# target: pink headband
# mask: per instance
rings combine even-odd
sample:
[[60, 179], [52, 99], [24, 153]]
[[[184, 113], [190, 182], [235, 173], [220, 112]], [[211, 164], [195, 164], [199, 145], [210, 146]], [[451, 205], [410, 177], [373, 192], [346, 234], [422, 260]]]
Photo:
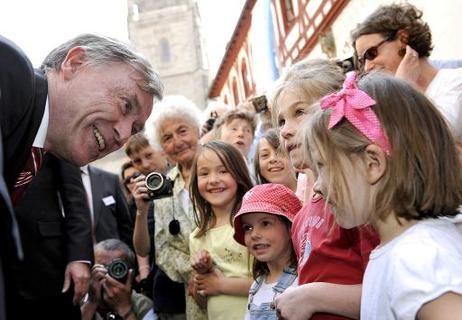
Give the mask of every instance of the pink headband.
[[333, 110], [330, 116], [329, 124], [328, 128], [330, 129], [340, 122], [344, 117], [372, 142], [378, 144], [389, 156], [391, 152], [391, 147], [388, 138], [383, 130], [379, 121], [371, 107], [377, 103], [366, 93], [358, 88], [356, 82], [356, 72], [350, 72], [347, 76], [344, 82], [343, 87], [340, 91], [329, 95], [321, 99], [321, 107], [324, 111], [329, 108]]

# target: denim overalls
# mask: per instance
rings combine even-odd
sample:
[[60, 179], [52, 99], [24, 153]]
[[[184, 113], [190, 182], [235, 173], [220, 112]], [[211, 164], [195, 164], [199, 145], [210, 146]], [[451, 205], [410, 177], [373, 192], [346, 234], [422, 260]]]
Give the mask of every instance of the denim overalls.
[[261, 276], [256, 279], [252, 285], [249, 291], [249, 298], [248, 307], [250, 319], [254, 320], [258, 320], [277, 319], [276, 310], [272, 307], [275, 297], [279, 294], [283, 293], [295, 280], [297, 276], [296, 268], [292, 267], [288, 267], [283, 270], [283, 273], [278, 280], [275, 286], [272, 288], [274, 292], [273, 301], [269, 302], [265, 302], [258, 306], [252, 303], [254, 296], [260, 288], [262, 284], [266, 277], [265, 276]]

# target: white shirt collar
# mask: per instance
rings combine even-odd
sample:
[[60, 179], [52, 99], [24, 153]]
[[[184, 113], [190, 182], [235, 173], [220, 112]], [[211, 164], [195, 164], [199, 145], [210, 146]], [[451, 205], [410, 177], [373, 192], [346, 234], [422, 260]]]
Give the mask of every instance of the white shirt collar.
[[89, 165], [85, 165], [85, 166], [80, 167], [81, 172], [87, 175], [89, 175], [88, 166]]
[[45, 143], [48, 128], [49, 120], [49, 109], [48, 96], [47, 98], [44, 113], [37, 133], [33, 142], [33, 147], [43, 148]]

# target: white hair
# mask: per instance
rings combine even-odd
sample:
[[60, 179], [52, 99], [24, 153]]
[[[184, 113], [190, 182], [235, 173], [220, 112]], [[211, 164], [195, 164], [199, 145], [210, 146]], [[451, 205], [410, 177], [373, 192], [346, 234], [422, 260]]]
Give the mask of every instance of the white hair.
[[174, 119], [182, 120], [192, 125], [197, 131], [199, 134], [201, 122], [200, 120], [201, 114], [201, 110], [191, 101], [185, 97], [180, 95], [170, 95], [165, 97], [154, 105], [150, 118], [146, 122], [146, 130], [147, 136], [152, 145], [160, 145], [160, 128], [165, 120], [176, 120]]

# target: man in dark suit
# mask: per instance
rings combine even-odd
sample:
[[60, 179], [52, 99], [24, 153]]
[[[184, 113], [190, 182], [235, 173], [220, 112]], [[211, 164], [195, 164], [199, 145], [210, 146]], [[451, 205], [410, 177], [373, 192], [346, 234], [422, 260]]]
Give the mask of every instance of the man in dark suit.
[[8, 315], [10, 319], [30, 319], [36, 317], [50, 319], [80, 319], [79, 300], [87, 290], [88, 283], [75, 279], [74, 284], [70, 289], [70, 274], [73, 269], [89, 269], [93, 256], [93, 246], [91, 238], [91, 224], [85, 192], [81, 181], [79, 168], [57, 158], [50, 154], [46, 154], [42, 168], [31, 183], [20, 202], [15, 208], [24, 252], [24, 261], [12, 260], [7, 266], [14, 288], [14, 294], [7, 297], [10, 308]]
[[[17, 192], [19, 186], [26, 187], [41, 165], [31, 147], [55, 154], [73, 164], [81, 166], [104, 156], [121, 147], [132, 134], [141, 130], [151, 111], [154, 97], [161, 98], [162, 85], [158, 76], [147, 61], [125, 45], [113, 39], [89, 35], [83, 35], [69, 41], [52, 51], [45, 60], [40, 70], [34, 70], [30, 62], [21, 50], [9, 40], [0, 36], [0, 122], [3, 169], [0, 175], [0, 244], [0, 258], [4, 271], [6, 261], [15, 255], [22, 257], [22, 253], [17, 225], [10, 200], [5, 194], [14, 195], [15, 203], [19, 201], [21, 194]], [[3, 305], [3, 296], [0, 296], [0, 320], [5, 319], [5, 309]], [[3, 274], [0, 274], [0, 293], [3, 288]], [[29, 177], [25, 182], [18, 183], [18, 177]]]
[[90, 211], [92, 219], [93, 235], [95, 243], [112, 238], [119, 239], [126, 243], [129, 247], [132, 247], [133, 223], [131, 219], [126, 200], [121, 188], [118, 176], [112, 173], [97, 168], [89, 165], [81, 168], [81, 173], [82, 179], [87, 195], [88, 200], [91, 201]]

